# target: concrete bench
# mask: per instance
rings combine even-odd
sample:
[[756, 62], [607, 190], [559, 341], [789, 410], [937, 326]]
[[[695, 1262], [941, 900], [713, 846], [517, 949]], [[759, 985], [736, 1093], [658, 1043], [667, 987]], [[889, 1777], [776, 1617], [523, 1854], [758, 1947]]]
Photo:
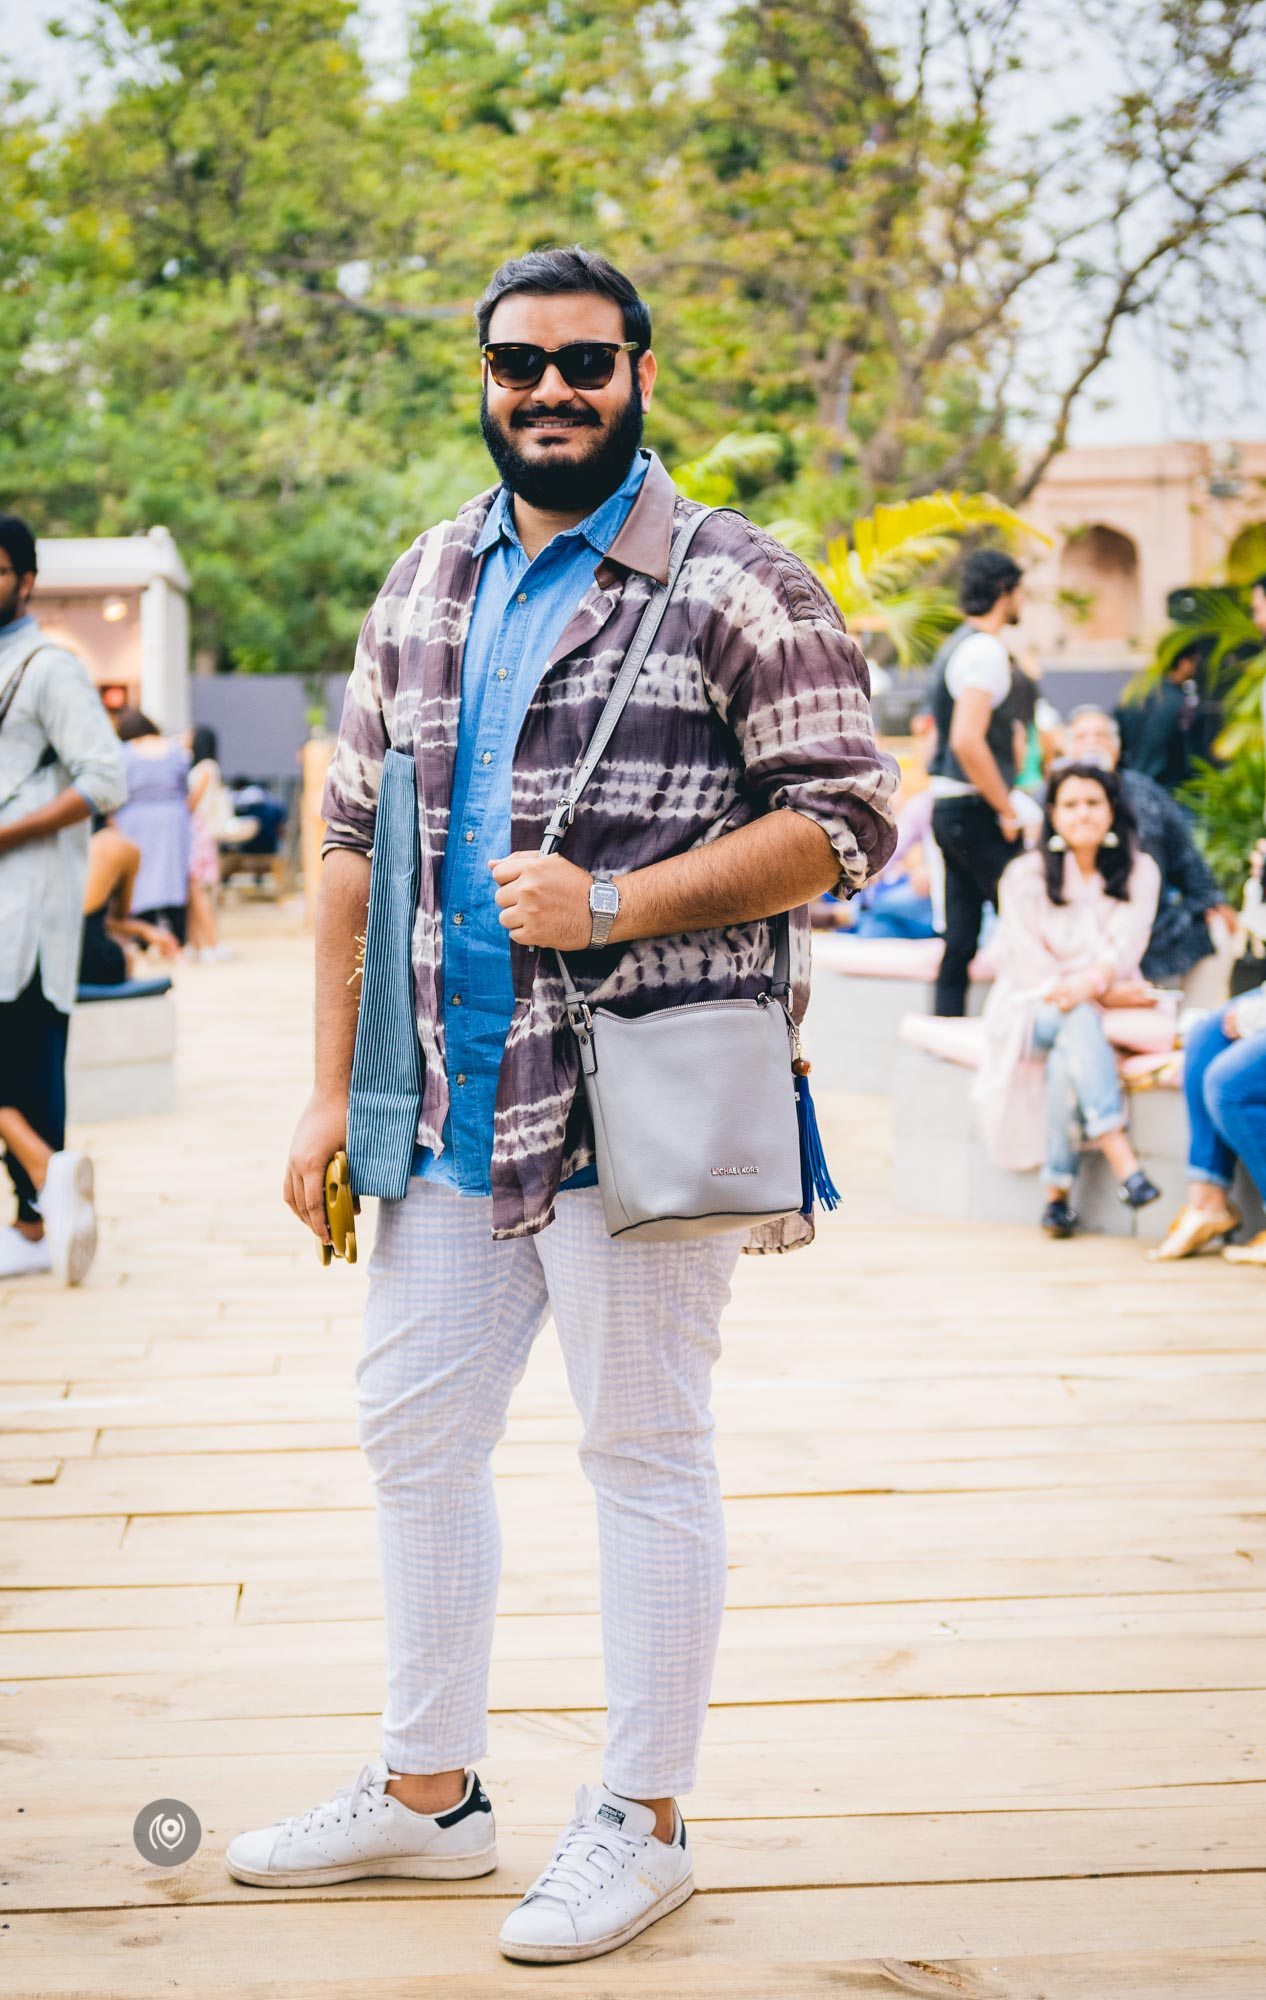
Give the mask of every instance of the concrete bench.
[[[1017, 1173], [992, 1165], [975, 1130], [971, 1093], [975, 1067], [966, 1034], [957, 1057], [938, 1055], [903, 1043], [893, 1082], [893, 1194], [898, 1206], [916, 1213], [979, 1221], [1013, 1222], [1035, 1227], [1045, 1202], [1039, 1173]], [[1161, 1199], [1141, 1211], [1131, 1211], [1120, 1203], [1111, 1171], [1097, 1150], [1084, 1153], [1073, 1200], [1085, 1228], [1107, 1234], [1154, 1240], [1162, 1236], [1183, 1202], [1186, 1185], [1187, 1122], [1182, 1091], [1171, 1085], [1130, 1092], [1130, 1135], [1147, 1169], [1163, 1191]], [[1241, 1170], [1231, 1197], [1245, 1219], [1247, 1235], [1266, 1227], [1266, 1215], [1251, 1184]], [[1134, 1067], [1146, 1074], [1144, 1059], [1124, 1068]]]
[[[943, 947], [941, 939], [918, 940], [853, 938], [846, 933], [813, 933], [813, 973], [805, 1046], [824, 1087], [856, 1092], [888, 1092], [900, 1048], [899, 1029], [907, 1013], [928, 1014]], [[973, 963], [968, 1003], [970, 1014], [979, 1013], [992, 975], [987, 963], [980, 957]]]
[[68, 1118], [73, 1123], [89, 1123], [168, 1112], [176, 1106], [175, 1062], [176, 1018], [171, 979], [158, 978], [102, 987], [80, 987], [70, 1025], [67, 1070]]

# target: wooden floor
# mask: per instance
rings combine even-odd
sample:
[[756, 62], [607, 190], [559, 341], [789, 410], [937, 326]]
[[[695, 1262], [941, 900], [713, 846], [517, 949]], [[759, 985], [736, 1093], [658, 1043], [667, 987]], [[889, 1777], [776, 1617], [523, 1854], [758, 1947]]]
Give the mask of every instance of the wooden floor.
[[[498, 1458], [507, 1546], [485, 1779], [498, 1811], [502, 1868], [472, 1885], [373, 1884], [274, 1895], [230, 1883], [219, 1858], [231, 1833], [317, 1801], [376, 1753], [383, 1661], [373, 1511], [353, 1432], [352, 1387], [364, 1269], [324, 1271], [276, 1196], [284, 1145], [306, 1084], [309, 949], [293, 918], [257, 911], [237, 919], [238, 958], [181, 974], [181, 1114], [94, 1129], [105, 1244], [90, 1284], [72, 1294], [35, 1279], [0, 1291], [5, 1416], [0, 1519], [0, 1735], [4, 1749], [0, 1991], [15, 1995], [436, 1995], [993, 1996], [1023, 2000], [1263, 2000], [1266, 1965], [1266, 1285], [1215, 1260], [1161, 1272], [1123, 1242], [1049, 1243], [1030, 1232], [901, 1221], [886, 1195], [884, 1103], [841, 1099], [826, 1114], [848, 1204], [808, 1254], [742, 1263], [715, 1392], [730, 1532], [730, 1595], [700, 1784], [688, 1804], [701, 1894], [623, 1954], [563, 1973], [508, 1966], [494, 1948], [501, 1914], [542, 1862], [579, 1781], [598, 1776], [603, 1723], [593, 1523], [574, 1451], [576, 1427], [551, 1333], [539, 1342]], [[130, 1840], [134, 1814], [161, 1796], [185, 1800], [202, 1819], [202, 1850], [172, 1873], [143, 1865]]]

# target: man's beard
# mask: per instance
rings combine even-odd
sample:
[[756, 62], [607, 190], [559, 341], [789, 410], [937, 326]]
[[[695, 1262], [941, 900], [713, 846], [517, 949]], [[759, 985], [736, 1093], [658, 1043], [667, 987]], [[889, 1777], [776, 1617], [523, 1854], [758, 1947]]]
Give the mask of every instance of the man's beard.
[[0, 630], [16, 621], [24, 611], [18, 579], [14, 578], [6, 591], [0, 585]]
[[[576, 512], [587, 516], [615, 492], [622, 483], [642, 439], [644, 416], [640, 386], [635, 376], [629, 398], [596, 447], [578, 462], [561, 458], [529, 462], [517, 448], [513, 434], [493, 419], [489, 411], [486, 384], [481, 397], [481, 433], [507, 490], [544, 512]], [[594, 419], [592, 428], [599, 429], [599, 420]]]

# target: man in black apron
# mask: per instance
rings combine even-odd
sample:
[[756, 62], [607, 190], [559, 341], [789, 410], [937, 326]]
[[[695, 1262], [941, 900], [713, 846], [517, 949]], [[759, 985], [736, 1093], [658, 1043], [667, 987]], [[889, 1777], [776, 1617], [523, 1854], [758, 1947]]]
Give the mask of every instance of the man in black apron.
[[996, 903], [999, 878], [1007, 863], [1021, 851], [1015, 791], [1022, 692], [1000, 633], [1020, 617], [1022, 572], [1012, 558], [1000, 551], [984, 550], [972, 553], [964, 564], [959, 587], [964, 622], [942, 647], [934, 662], [930, 704], [937, 730], [937, 747], [929, 769], [935, 805], [931, 825], [945, 864], [945, 948], [936, 984], [934, 1013], [961, 1017], [965, 1010], [969, 966], [976, 951], [985, 903]]

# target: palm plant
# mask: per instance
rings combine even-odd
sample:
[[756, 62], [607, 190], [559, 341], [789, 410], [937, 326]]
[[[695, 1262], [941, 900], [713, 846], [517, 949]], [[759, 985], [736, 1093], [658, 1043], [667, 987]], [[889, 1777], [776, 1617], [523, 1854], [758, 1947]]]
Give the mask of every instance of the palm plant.
[[1194, 815], [1194, 834], [1229, 902], [1239, 904], [1248, 875], [1251, 853], [1262, 832], [1263, 804], [1266, 799], [1266, 759], [1260, 746], [1243, 748], [1224, 768], [1198, 762], [1191, 780], [1180, 790], [1179, 799]]
[[[952, 592], [941, 579], [964, 538], [992, 532], [1010, 546], [1026, 537], [1047, 540], [1010, 507], [988, 494], [964, 494], [955, 490], [879, 506], [854, 521], [851, 534], [823, 539], [819, 531], [798, 516], [777, 518], [765, 523], [769, 532], [809, 563], [837, 604], [851, 631], [864, 641], [885, 645], [900, 668], [926, 665], [961, 618]], [[775, 433], [731, 434], [718, 441], [706, 454], [674, 470], [675, 483], [688, 496], [712, 505], [726, 505], [770, 483], [783, 470], [787, 446]]]
[[990, 531], [1010, 546], [1026, 537], [1047, 540], [1015, 511], [991, 495], [940, 491], [908, 501], [879, 505], [853, 523], [852, 536], [832, 538], [814, 568], [839, 607], [852, 632], [886, 639], [900, 668], [925, 665], [962, 619], [953, 593], [939, 580], [964, 539]]

